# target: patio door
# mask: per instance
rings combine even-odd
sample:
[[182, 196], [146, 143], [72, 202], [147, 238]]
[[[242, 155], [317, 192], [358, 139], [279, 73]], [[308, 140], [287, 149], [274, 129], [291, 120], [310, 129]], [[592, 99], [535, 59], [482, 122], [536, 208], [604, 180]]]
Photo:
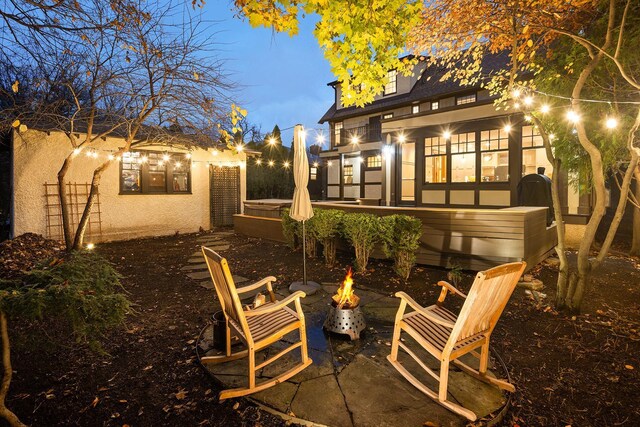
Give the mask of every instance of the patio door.
[[398, 169], [399, 177], [398, 182], [400, 187], [397, 193], [399, 196], [398, 205], [415, 205], [415, 173], [416, 169], [415, 154], [415, 142], [406, 142], [398, 145], [398, 154], [400, 162], [400, 166]]
[[240, 167], [216, 166], [210, 165], [210, 215], [211, 227], [222, 226], [229, 226], [233, 225], [233, 215], [240, 213]]

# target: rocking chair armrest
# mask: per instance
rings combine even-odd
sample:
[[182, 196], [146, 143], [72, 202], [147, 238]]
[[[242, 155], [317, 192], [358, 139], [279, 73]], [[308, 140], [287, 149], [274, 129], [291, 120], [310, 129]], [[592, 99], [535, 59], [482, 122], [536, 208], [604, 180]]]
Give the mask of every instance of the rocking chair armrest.
[[271, 292], [273, 291], [271, 283], [277, 281], [276, 277], [271, 276], [262, 279], [252, 284], [241, 287], [236, 288], [237, 293], [239, 294], [251, 291], [266, 285], [267, 290]]
[[297, 291], [282, 300], [268, 305], [244, 312], [245, 317], [251, 317], [270, 313], [279, 310], [293, 302], [299, 302], [299, 298], [303, 298], [307, 295], [302, 291]]
[[461, 297], [466, 300], [467, 295], [457, 289], [456, 287], [445, 281], [440, 281], [439, 280], [438, 285], [442, 287], [442, 290], [437, 302], [441, 303], [445, 300], [447, 293], [448, 292]]
[[407, 294], [404, 292], [400, 291], [395, 293], [395, 296], [402, 299], [403, 300], [416, 311], [424, 312], [424, 308], [420, 305], [412, 298]]

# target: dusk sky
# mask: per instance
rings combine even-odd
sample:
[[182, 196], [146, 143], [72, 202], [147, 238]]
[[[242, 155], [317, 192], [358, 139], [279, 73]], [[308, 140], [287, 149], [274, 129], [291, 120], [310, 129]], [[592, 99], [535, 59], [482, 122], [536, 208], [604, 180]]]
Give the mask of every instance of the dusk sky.
[[[282, 129], [301, 123], [308, 129], [318, 129], [322, 127], [317, 122], [333, 102], [333, 89], [325, 85], [334, 79], [328, 63], [325, 59], [312, 33], [317, 17], [308, 17], [302, 21], [299, 34], [293, 37], [283, 34], [277, 34], [268, 29], [251, 27], [249, 23], [233, 16], [232, 3], [227, 1], [215, 1], [204, 4], [204, 19], [217, 22], [213, 30], [218, 32], [216, 39], [222, 52], [222, 57], [226, 59], [226, 67], [232, 74], [231, 78], [243, 86], [238, 92], [238, 100], [242, 107], [248, 110], [248, 121], [262, 127], [263, 133], [270, 132], [276, 123]], [[283, 143], [290, 146], [293, 130], [283, 131]], [[308, 138], [307, 143], [314, 143], [314, 138]]]

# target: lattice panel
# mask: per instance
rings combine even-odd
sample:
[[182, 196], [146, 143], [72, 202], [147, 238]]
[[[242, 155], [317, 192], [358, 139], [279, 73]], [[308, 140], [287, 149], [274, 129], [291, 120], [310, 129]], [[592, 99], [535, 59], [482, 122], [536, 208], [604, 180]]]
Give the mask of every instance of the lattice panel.
[[[62, 217], [57, 184], [44, 183], [44, 191], [47, 234], [46, 238], [57, 240], [64, 240], [62, 221]], [[85, 207], [90, 189], [90, 183], [66, 183], [66, 196], [69, 208], [69, 214], [72, 230], [75, 231]], [[96, 195], [85, 234], [85, 240], [88, 241], [102, 236], [101, 217], [101, 207], [99, 191]]]
[[233, 225], [233, 215], [240, 212], [240, 167], [215, 166], [211, 166], [210, 173], [211, 182], [210, 189], [210, 197], [211, 218], [212, 226], [226, 226]]

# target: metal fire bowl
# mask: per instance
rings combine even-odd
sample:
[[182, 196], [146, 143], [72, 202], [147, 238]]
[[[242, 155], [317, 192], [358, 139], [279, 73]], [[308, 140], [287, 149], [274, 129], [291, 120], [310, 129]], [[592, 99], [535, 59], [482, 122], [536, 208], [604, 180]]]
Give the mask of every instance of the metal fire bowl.
[[335, 333], [348, 335], [351, 340], [359, 339], [361, 331], [365, 329], [366, 323], [360, 307], [358, 306], [352, 309], [340, 309], [334, 306], [331, 306], [328, 314], [323, 326], [325, 330]]

